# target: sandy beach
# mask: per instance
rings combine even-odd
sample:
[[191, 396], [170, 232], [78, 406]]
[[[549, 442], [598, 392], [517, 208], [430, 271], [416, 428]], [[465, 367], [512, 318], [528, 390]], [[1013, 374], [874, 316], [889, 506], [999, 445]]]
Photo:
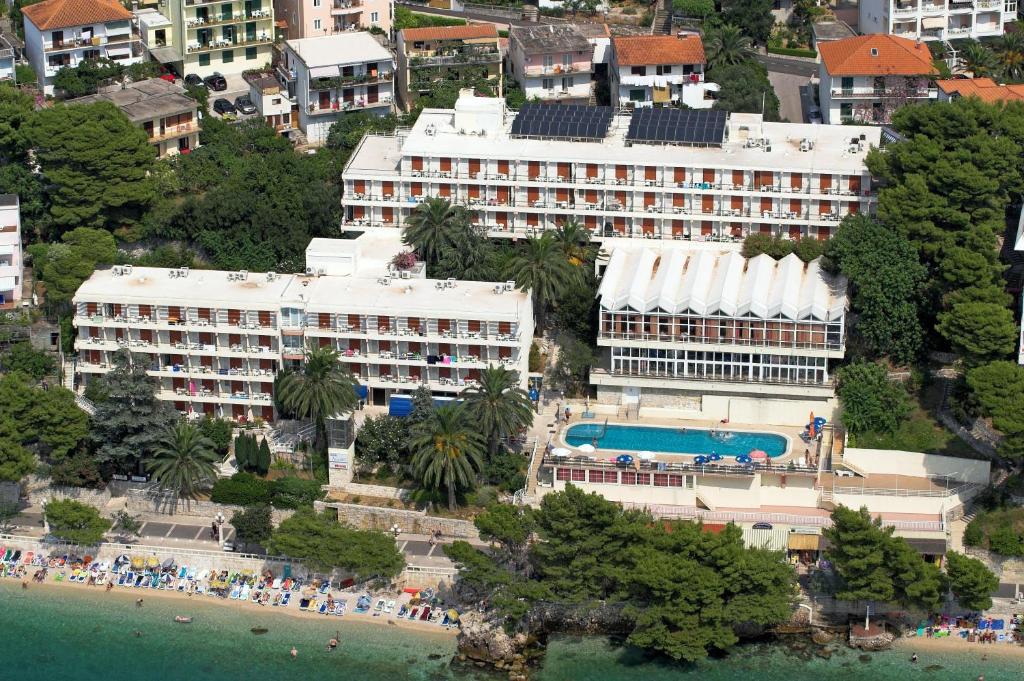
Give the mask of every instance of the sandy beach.
[[[190, 608], [213, 606], [242, 611], [251, 614], [303, 619], [342, 625], [359, 625], [396, 627], [420, 634], [449, 638], [457, 635], [458, 629], [454, 627], [447, 629], [435, 624], [396, 618], [393, 614], [354, 613], [355, 594], [346, 594], [344, 599], [351, 601], [349, 611], [342, 617], [322, 615], [313, 612], [298, 610], [297, 601], [286, 607], [262, 605], [248, 601], [234, 600], [202, 594], [190, 595], [183, 592], [158, 589], [136, 589], [116, 586], [108, 592], [105, 586], [92, 586], [64, 581], [58, 583], [49, 577], [43, 583], [29, 581], [28, 592], [34, 595], [42, 594], [55, 597], [59, 594], [71, 592], [99, 599], [117, 599], [122, 601], [133, 602], [140, 598], [180, 603], [182, 616], [191, 616]], [[18, 580], [7, 578], [2, 583], [9, 588], [17, 588]], [[401, 602], [397, 596], [389, 596]]]
[[947, 637], [931, 638], [914, 636], [898, 638], [895, 643], [896, 648], [905, 652], [908, 657], [916, 651], [920, 658], [925, 658], [928, 651], [978, 656], [978, 659], [1000, 657], [1010, 657], [1024, 660], [1024, 646], [1012, 643], [988, 643], [968, 642], [958, 637]]

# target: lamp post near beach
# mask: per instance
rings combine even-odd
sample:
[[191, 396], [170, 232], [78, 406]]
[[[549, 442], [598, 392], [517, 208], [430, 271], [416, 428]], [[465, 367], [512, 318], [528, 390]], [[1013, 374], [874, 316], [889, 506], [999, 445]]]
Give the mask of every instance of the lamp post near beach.
[[215, 517], [215, 521], [217, 526], [218, 534], [218, 543], [223, 544], [223, 526], [225, 518], [222, 512], [218, 512]]
[[47, 505], [52, 500], [48, 498], [42, 500], [41, 504], [42, 510], [42, 521], [44, 532], [44, 536], [50, 534], [50, 530], [47, 518], [46, 511]]

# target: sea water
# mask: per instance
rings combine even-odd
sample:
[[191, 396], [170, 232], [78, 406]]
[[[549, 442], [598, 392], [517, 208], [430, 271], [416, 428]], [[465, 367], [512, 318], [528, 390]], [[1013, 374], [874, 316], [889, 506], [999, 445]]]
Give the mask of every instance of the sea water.
[[[55, 588], [21, 590], [15, 581], [0, 582], [0, 613], [4, 619], [0, 637], [0, 680], [40, 681], [71, 677], [78, 681], [306, 681], [314, 678], [344, 681], [493, 681], [508, 678], [450, 664], [456, 648], [453, 637], [366, 622], [350, 615], [343, 618], [314, 615], [291, 617], [257, 610], [210, 602], [205, 596], [186, 600], [147, 598], [143, 607], [137, 609], [131, 599], [91, 589]], [[843, 681], [975, 680], [983, 673], [987, 681], [1021, 680], [1024, 670], [1019, 658], [922, 652], [919, 663], [909, 664], [906, 650], [873, 655], [864, 663], [856, 652], [842, 650], [830, 659], [800, 660], [781, 646], [744, 646], [724, 660], [713, 660], [687, 667], [654, 660], [631, 648], [615, 645], [602, 638], [559, 637], [551, 641], [542, 668], [533, 675], [537, 681], [750, 681]], [[341, 646], [333, 652], [326, 651], [328, 639], [340, 634]], [[194, 616], [192, 624], [176, 624], [172, 618], [179, 614]], [[250, 628], [267, 627], [267, 634], [254, 635]], [[293, 645], [299, 653], [294, 659], [288, 654]]]

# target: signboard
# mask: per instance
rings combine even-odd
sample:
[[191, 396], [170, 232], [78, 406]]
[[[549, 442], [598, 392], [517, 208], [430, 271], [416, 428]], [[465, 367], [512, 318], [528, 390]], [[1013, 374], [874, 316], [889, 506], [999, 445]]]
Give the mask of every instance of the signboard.
[[329, 452], [329, 467], [332, 469], [339, 469], [343, 470], [348, 468], [347, 453], [345, 452]]

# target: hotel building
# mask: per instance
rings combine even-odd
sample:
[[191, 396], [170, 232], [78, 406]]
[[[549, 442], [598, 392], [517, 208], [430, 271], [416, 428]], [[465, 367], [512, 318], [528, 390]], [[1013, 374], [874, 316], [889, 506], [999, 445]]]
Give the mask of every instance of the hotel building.
[[13, 194], [0, 194], [0, 310], [13, 309], [21, 301], [24, 278], [21, 232], [19, 195]]
[[600, 366], [593, 368], [590, 381], [597, 387], [598, 403], [683, 410], [695, 418], [740, 422], [805, 425], [809, 412], [830, 418], [834, 396], [830, 364], [843, 358], [845, 348], [846, 279], [823, 271], [819, 258], [806, 264], [793, 253], [778, 261], [764, 254], [748, 260], [735, 249], [725, 250], [714, 244], [649, 243], [615, 239], [604, 242], [604, 249], [610, 253], [599, 290], [599, 347], [604, 349]]
[[360, 383], [360, 394], [372, 403], [385, 405], [392, 394], [408, 394], [422, 384], [438, 395], [453, 396], [475, 383], [484, 367], [502, 365], [519, 372], [521, 386], [526, 386], [528, 354], [533, 332], [531, 296], [507, 284], [425, 279], [423, 264], [399, 271], [390, 265], [391, 257], [401, 249], [398, 234], [364, 234], [352, 240], [313, 239], [306, 251], [306, 274], [230, 272], [121, 266], [95, 271], [74, 296], [78, 360], [75, 370], [83, 383], [110, 370], [113, 353], [126, 348], [146, 359], [149, 374], [160, 382], [160, 398], [173, 402], [177, 410], [239, 420], [274, 419], [273, 383], [278, 370], [300, 366], [307, 348], [333, 347]]
[[864, 34], [885, 33], [911, 39], [948, 41], [953, 39], [970, 38], [997, 37], [1003, 34], [1008, 24], [1017, 20], [1017, 0], [859, 0], [859, 31]]
[[552, 228], [573, 217], [598, 236], [628, 236], [657, 239], [738, 241], [752, 233], [824, 239], [832, 235], [845, 214], [874, 212], [875, 200], [865, 159], [870, 148], [880, 143], [880, 128], [865, 126], [831, 126], [764, 122], [760, 115], [675, 111], [715, 119], [720, 127], [702, 141], [653, 144], [628, 140], [631, 116], [613, 116], [606, 133], [584, 139], [511, 135], [515, 116], [505, 110], [503, 99], [474, 97], [467, 93], [460, 97], [454, 110], [425, 109], [413, 127], [390, 135], [370, 134], [364, 137], [344, 169], [344, 220], [347, 224], [398, 228], [421, 200], [435, 195], [468, 206], [476, 222], [494, 236], [521, 236]]

